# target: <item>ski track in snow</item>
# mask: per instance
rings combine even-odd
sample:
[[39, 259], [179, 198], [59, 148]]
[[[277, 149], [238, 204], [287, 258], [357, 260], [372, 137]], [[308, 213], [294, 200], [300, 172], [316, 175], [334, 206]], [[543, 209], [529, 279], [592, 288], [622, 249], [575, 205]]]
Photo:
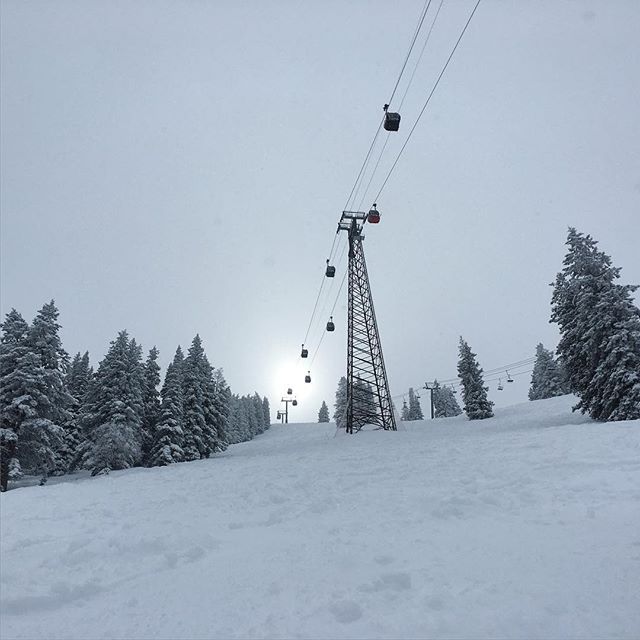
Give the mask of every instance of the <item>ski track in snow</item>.
[[184, 638], [640, 638], [640, 421], [600, 424], [570, 412], [572, 396], [498, 409], [494, 419], [471, 423], [462, 418], [404, 424], [398, 433], [364, 432], [352, 437], [337, 435], [333, 424], [276, 426], [252, 442], [236, 445], [215, 459], [156, 469], [136, 469], [42, 487], [19, 488], [2, 495], [1, 635], [3, 639]]

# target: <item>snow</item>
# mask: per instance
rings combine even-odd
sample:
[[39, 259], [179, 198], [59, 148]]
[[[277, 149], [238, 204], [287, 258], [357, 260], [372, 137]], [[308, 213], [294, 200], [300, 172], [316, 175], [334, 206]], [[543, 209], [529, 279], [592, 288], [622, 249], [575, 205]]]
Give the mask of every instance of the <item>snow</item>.
[[334, 424], [276, 426], [251, 442], [235, 445], [213, 459], [152, 469], [136, 469], [38, 487], [17, 488], [2, 495], [1, 638], [319, 638], [551, 638], [636, 638], [640, 636], [640, 421], [600, 424], [569, 411], [574, 398], [565, 396], [496, 410], [496, 418], [471, 423], [462, 417], [411, 423], [397, 433], [370, 431], [353, 436], [337, 435]]

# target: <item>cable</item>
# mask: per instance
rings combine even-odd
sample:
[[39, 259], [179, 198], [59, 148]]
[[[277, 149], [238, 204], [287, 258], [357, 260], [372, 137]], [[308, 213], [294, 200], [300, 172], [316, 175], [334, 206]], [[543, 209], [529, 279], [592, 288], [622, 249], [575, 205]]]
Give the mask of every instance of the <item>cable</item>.
[[426, 38], [418, 58], [414, 67], [413, 71], [402, 98], [399, 106], [397, 111], [401, 111], [408, 92], [410, 87], [412, 83], [416, 72], [426, 48], [443, 4], [444, 0], [440, 0], [440, 2]]
[[377, 202], [397, 164], [412, 135], [420, 120], [441, 80], [471, 21], [481, 1], [477, 1], [456, 42], [430, 93], [406, 139], [388, 173], [378, 193], [374, 199]]
[[[405, 100], [414, 78], [417, 70], [427, 46], [444, 1], [440, 0], [439, 5], [420, 53], [412, 72], [411, 76], [405, 90], [397, 111], [401, 111]], [[376, 173], [389, 141], [390, 136], [390, 132], [388, 132], [383, 146], [363, 194], [358, 210], [362, 209], [365, 199]], [[425, 13], [425, 17], [431, 2], [429, 2]], [[415, 39], [419, 32], [419, 27], [414, 36]], [[422, 27], [422, 20], [418, 26]]]
[[[503, 376], [503, 372], [516, 370], [525, 366], [529, 366], [535, 362], [536, 358], [535, 356], [530, 358], [511, 363], [482, 372], [484, 382], [490, 382], [499, 380]], [[436, 377], [434, 380], [438, 380], [438, 383], [444, 386], [460, 386], [461, 383], [458, 377], [446, 379], [440, 379]], [[518, 376], [534, 371], [531, 369], [526, 371], [512, 373], [511, 376]], [[422, 384], [411, 387], [413, 388], [422, 388]], [[392, 396], [396, 398], [400, 396]]]
[[419, 18], [419, 21], [403, 64], [397, 79], [390, 98], [387, 102], [391, 104], [394, 96], [399, 84], [412, 51], [431, 3], [432, 0], [426, 0], [425, 5]]
[[[338, 291], [331, 312], [331, 317], [335, 310], [335, 308], [340, 297], [341, 292], [345, 282], [348, 271], [345, 271]], [[310, 369], [314, 363], [319, 351], [327, 331], [325, 330], [322, 335], [310, 363]]]

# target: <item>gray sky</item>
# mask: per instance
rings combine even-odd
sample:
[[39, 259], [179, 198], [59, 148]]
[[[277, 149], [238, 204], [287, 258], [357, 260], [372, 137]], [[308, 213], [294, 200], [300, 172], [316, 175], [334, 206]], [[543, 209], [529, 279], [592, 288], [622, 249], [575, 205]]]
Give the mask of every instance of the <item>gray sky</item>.
[[[2, 1], [1, 290], [2, 314], [14, 306], [28, 319], [52, 296], [60, 307], [65, 348], [71, 352], [88, 349], [95, 365], [119, 329], [125, 328], [147, 348], [157, 344], [164, 364], [199, 331], [213, 365], [223, 367], [234, 392], [268, 394], [274, 407], [288, 384], [298, 392], [297, 420], [314, 420], [322, 398], [332, 404], [336, 383], [345, 370], [346, 294], [335, 309], [336, 333], [326, 336], [313, 366], [313, 385], [304, 385], [298, 356], [338, 219], [397, 76], [424, 2], [418, 1], [288, 2]], [[568, 224], [592, 234], [623, 270], [623, 281], [640, 283], [640, 2], [484, 1], [377, 205], [383, 214], [381, 225], [367, 229], [365, 248], [393, 395], [428, 379], [454, 377], [459, 334], [467, 339], [486, 370], [532, 356], [537, 341], [555, 347], [557, 332], [549, 322], [550, 283], [560, 268]], [[401, 132], [392, 136], [363, 206], [367, 208], [422, 106], [473, 5], [474, 1], [446, 0], [403, 106]], [[526, 399], [529, 374], [498, 394], [492, 382], [491, 397], [500, 405]], [[324, 313], [309, 342], [313, 354], [327, 317]], [[345, 267], [342, 263], [330, 299], [330, 308]]]

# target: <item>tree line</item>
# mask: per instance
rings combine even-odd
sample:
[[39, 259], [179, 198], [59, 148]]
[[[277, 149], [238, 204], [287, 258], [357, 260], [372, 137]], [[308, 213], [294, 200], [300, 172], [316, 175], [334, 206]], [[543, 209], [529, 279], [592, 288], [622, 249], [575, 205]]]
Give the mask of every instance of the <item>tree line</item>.
[[88, 352], [76, 354], [72, 360], [62, 346], [58, 310], [52, 301], [42, 306], [30, 326], [18, 311], [12, 309], [1, 324], [0, 349], [0, 489], [6, 490], [8, 481], [18, 479], [24, 472], [45, 477], [86, 469], [96, 474], [138, 466], [159, 466], [207, 458], [226, 449], [228, 445], [248, 440], [268, 429], [270, 424], [269, 401], [256, 394], [242, 397], [232, 394], [222, 370], [211, 366], [198, 334], [194, 338], [186, 355], [179, 346], [165, 374], [162, 387], [157, 347], [152, 347], [144, 361], [142, 347], [123, 330], [118, 334], [95, 371], [91, 367]]

